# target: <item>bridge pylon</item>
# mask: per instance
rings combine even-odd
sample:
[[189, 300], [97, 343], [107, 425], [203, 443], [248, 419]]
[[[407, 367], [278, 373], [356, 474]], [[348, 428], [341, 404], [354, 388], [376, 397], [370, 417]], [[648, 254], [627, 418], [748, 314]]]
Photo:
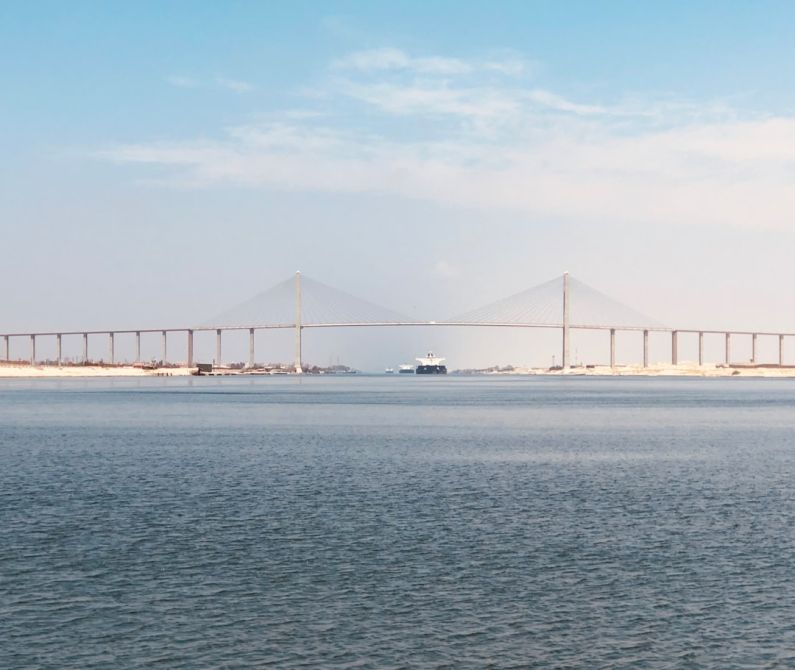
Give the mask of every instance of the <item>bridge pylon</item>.
[[296, 343], [295, 366], [295, 372], [299, 374], [303, 373], [302, 366], [302, 303], [301, 280], [301, 272], [297, 271], [295, 277], [296, 305], [295, 330]]

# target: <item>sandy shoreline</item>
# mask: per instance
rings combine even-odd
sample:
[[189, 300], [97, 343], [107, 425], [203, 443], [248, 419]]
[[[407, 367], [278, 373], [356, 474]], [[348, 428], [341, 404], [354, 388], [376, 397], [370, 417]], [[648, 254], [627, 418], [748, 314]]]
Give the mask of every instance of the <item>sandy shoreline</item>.
[[574, 367], [567, 371], [542, 369], [518, 368], [510, 372], [497, 372], [492, 374], [542, 375], [547, 376], [639, 376], [647, 377], [670, 376], [705, 377], [744, 377], [767, 378], [795, 378], [795, 366], [771, 367], [746, 365], [728, 366], [721, 364], [711, 364], [699, 365], [694, 362], [684, 362], [676, 365], [668, 364], [654, 364], [644, 368], [642, 365], [625, 365], [612, 368], [608, 365], [600, 365], [584, 367]]
[[[701, 365], [691, 362], [684, 362], [677, 365], [665, 364], [655, 364], [645, 368], [640, 365], [625, 365], [612, 368], [607, 365], [586, 366], [574, 367], [567, 371], [538, 368], [516, 368], [512, 370], [490, 371], [472, 371], [473, 374], [492, 375], [563, 376], [629, 376], [646, 377], [669, 376], [710, 377], [795, 378], [795, 366], [776, 367], [754, 366], [747, 365], [729, 366], [715, 364]], [[92, 365], [82, 366], [31, 365], [23, 363], [0, 363], [0, 378], [63, 378], [188, 376], [196, 373], [196, 367], [172, 367], [149, 369], [129, 365], [107, 366]], [[225, 374], [235, 374], [229, 370]]]
[[174, 376], [187, 376], [195, 373], [196, 368], [182, 367], [173, 367], [149, 369], [132, 366], [96, 366], [92, 365], [80, 366], [32, 365], [25, 364], [3, 363], [0, 367], [0, 378], [75, 378], [98, 377], [151, 377]]

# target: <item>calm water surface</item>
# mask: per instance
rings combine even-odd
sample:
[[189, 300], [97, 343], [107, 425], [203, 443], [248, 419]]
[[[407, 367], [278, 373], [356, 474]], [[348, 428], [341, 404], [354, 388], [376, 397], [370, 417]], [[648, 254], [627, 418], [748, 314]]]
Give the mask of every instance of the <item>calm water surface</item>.
[[407, 378], [389, 377], [0, 382], [0, 668], [482, 668], [566, 667], [599, 668], [795, 667], [795, 382], [775, 380], [635, 379]]

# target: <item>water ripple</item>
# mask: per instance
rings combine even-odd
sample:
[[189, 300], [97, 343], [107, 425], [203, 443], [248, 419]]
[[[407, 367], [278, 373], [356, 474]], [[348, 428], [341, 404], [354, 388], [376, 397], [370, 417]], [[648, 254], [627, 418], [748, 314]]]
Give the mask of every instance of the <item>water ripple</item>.
[[12, 668], [209, 667], [336, 668], [586, 668], [795, 667], [795, 532], [795, 385], [709, 380], [697, 387], [689, 380], [557, 380], [523, 383], [512, 380], [445, 380], [439, 384], [365, 378], [294, 385], [279, 379], [239, 385], [216, 380], [85, 387], [81, 384], [0, 389], [0, 666]]

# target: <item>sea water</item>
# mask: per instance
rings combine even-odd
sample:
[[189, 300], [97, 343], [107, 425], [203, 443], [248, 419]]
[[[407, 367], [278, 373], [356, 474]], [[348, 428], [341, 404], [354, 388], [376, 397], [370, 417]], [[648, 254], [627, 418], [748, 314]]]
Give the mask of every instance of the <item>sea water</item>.
[[0, 668], [541, 668], [795, 667], [795, 382], [786, 380], [467, 377], [392, 376], [228, 378], [0, 382]]

